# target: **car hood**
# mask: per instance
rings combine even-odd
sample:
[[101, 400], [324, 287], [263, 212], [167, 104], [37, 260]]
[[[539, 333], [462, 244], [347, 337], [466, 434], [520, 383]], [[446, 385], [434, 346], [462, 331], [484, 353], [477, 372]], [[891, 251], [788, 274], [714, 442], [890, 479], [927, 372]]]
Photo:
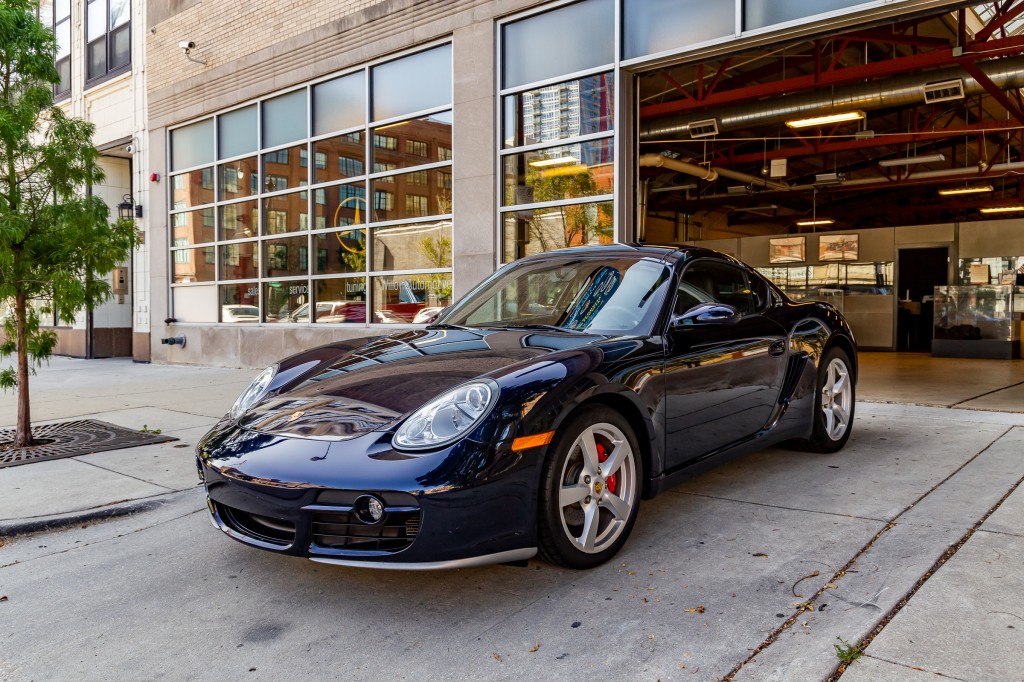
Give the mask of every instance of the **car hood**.
[[385, 429], [432, 398], [459, 384], [497, 370], [523, 364], [542, 356], [587, 345], [604, 337], [571, 333], [481, 329], [477, 330], [420, 330], [405, 332], [370, 342], [318, 367], [297, 386], [263, 400], [242, 417], [240, 424], [243, 428], [269, 434], [329, 440], [349, 439], [371, 431]]

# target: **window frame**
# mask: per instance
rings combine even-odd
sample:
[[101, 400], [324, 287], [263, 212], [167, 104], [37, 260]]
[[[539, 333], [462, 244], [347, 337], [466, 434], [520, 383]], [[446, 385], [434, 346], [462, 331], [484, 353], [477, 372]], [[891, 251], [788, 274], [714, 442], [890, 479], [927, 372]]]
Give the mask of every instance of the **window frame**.
[[69, 10], [67, 16], [59, 20], [57, 18], [57, 10], [58, 2], [54, 1], [51, 5], [50, 27], [56, 38], [59, 24], [68, 23], [69, 40], [68, 51], [66, 57], [55, 59], [54, 65], [59, 75], [61, 63], [67, 62], [68, 79], [66, 89], [60, 91], [60, 81], [53, 86], [54, 100], [58, 101], [70, 99], [72, 91], [72, 69], [74, 65], [73, 54], [72, 16], [74, 9], [74, 4], [69, 1]]
[[[83, 59], [85, 67], [85, 88], [91, 87], [130, 71], [132, 67], [132, 44], [133, 40], [132, 19], [133, 8], [131, 0], [128, 0], [129, 13], [127, 21], [117, 27], [110, 28], [110, 15], [111, 5], [110, 0], [86, 0], [81, 5], [83, 13], [82, 21], [84, 41], [83, 45], [84, 49]], [[89, 41], [89, 6], [95, 3], [102, 3], [104, 7], [104, 19], [102, 36]], [[117, 34], [128, 33], [128, 47], [126, 63], [111, 67], [113, 38]], [[91, 47], [101, 41], [103, 42], [104, 66], [102, 73], [90, 75], [90, 61], [89, 56]]]
[[[373, 219], [371, 186], [373, 181], [415, 170], [443, 169], [453, 176], [453, 160], [431, 162], [426, 159], [408, 168], [399, 168], [381, 173], [371, 167], [375, 129], [436, 115], [445, 115], [450, 127], [453, 102], [390, 119], [374, 120], [369, 114], [369, 98], [363, 103], [367, 114], [359, 126], [314, 134], [313, 107], [308, 105], [318, 84], [359, 72], [370, 74], [376, 65], [402, 59], [452, 42], [450, 37], [420, 45], [403, 53], [368, 62], [347, 72], [338, 72], [235, 105], [205, 116], [168, 126], [166, 140], [169, 166], [173, 157], [171, 147], [175, 130], [212, 120], [214, 160], [168, 171], [168, 175], [188, 174], [207, 166], [219, 166], [255, 156], [259, 160], [252, 174], [253, 192], [245, 197], [225, 199], [219, 193], [223, 179], [215, 172], [216, 191], [213, 205], [218, 211], [218, 230], [221, 225], [219, 209], [231, 204], [256, 201], [259, 206], [257, 216], [262, 226], [270, 210], [264, 200], [299, 192], [307, 194], [305, 221], [297, 231], [274, 235], [262, 229], [258, 236], [224, 239], [218, 231], [214, 245], [221, 247], [230, 243], [253, 242], [257, 244], [259, 271], [255, 277], [229, 280], [218, 274], [214, 281], [219, 297], [228, 289], [245, 284], [251, 286], [244, 302], [260, 306], [261, 318], [258, 324], [277, 323], [268, 307], [267, 288], [271, 282], [286, 283], [289, 287], [306, 286], [307, 301], [316, 299], [313, 293], [322, 281], [344, 280], [349, 289], [359, 288], [359, 295], [369, 310], [388, 312], [393, 307], [372, 297], [378, 279], [419, 281], [424, 276], [440, 277], [446, 281], [431, 290], [431, 295], [451, 297], [454, 269], [451, 261], [455, 252], [449, 251], [447, 266], [420, 265], [410, 268], [373, 269], [368, 228], [452, 222], [451, 205], [445, 214], [437, 213], [418, 218]], [[311, 158], [305, 180], [298, 186], [286, 190], [267, 192], [263, 159], [265, 155], [299, 146], [312, 151], [315, 143], [339, 136], [358, 136], [363, 151], [362, 172], [355, 177], [316, 179], [312, 171], [315, 163]], [[361, 209], [366, 217], [354, 226], [365, 232], [367, 245], [366, 262], [360, 271], [318, 274], [315, 264], [318, 253], [314, 247], [320, 237], [345, 232], [336, 225], [325, 225], [318, 213], [317, 191], [331, 191], [337, 187], [348, 189], [362, 198]], [[306, 92], [306, 135], [292, 142], [273, 145], [264, 140], [263, 102], [296, 92]], [[257, 108], [257, 128], [261, 135], [256, 150], [230, 157], [219, 156], [219, 117], [254, 104]], [[303, 274], [272, 276], [265, 273], [267, 258], [263, 252], [269, 239], [300, 236], [307, 237], [306, 270]], [[388, 329], [410, 324], [412, 320], [386, 319], [380, 315], [368, 314], [365, 320], [345, 320], [360, 326]], [[199, 283], [168, 281], [168, 289], [172, 314], [175, 306], [175, 290]], [[219, 324], [211, 320], [189, 320], [196, 324]], [[182, 210], [171, 207], [167, 212], [170, 218]], [[327, 167], [331, 168], [333, 160], [328, 157]], [[368, 79], [365, 88], [371, 87], [372, 79]], [[401, 139], [396, 137], [396, 152]], [[312, 326], [316, 321], [303, 321]]]

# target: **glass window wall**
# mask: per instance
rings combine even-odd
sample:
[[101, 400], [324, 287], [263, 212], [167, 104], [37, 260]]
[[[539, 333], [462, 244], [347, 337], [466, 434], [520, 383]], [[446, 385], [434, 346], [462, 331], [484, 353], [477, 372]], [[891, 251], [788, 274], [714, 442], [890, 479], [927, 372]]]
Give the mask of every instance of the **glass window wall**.
[[[309, 323], [320, 324], [411, 323], [423, 309], [446, 305], [452, 293], [452, 135], [450, 46], [442, 46], [258, 102], [171, 130], [170, 224], [175, 287], [216, 281], [221, 323]], [[367, 86], [374, 94], [375, 117], [368, 114]], [[438, 110], [401, 120], [401, 115]], [[411, 73], [417, 88], [408, 88]]]
[[[570, 246], [613, 242], [615, 238], [615, 149], [614, 145], [615, 81], [609, 65], [615, 61], [614, 4], [607, 0], [586, 0], [503, 25], [501, 74], [503, 79], [500, 163], [502, 190], [500, 199], [502, 259], [505, 263], [535, 253]], [[570, 75], [576, 76], [561, 82], [536, 83]]]

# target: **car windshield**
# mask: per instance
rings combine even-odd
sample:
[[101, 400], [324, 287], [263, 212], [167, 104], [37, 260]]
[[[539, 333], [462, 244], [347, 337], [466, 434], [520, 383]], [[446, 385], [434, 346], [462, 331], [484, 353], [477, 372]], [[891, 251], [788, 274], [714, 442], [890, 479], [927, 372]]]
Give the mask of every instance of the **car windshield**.
[[630, 334], [649, 333], [667, 292], [671, 278], [670, 270], [661, 262], [643, 259], [578, 257], [560, 256], [509, 265], [498, 272], [438, 320], [438, 324], [471, 327], [528, 328], [552, 328], [569, 331], [612, 334]]

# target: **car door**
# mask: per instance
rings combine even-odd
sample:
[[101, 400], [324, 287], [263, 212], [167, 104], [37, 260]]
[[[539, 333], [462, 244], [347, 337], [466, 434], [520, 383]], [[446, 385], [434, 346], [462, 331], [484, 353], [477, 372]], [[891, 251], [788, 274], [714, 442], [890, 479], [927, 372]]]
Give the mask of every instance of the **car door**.
[[[744, 269], [728, 262], [702, 258], [688, 264], [679, 276], [672, 321], [666, 335], [666, 353], [664, 374], [667, 466], [671, 469], [696, 462], [756, 433], [764, 426], [771, 415], [783, 381], [787, 357], [786, 330], [765, 314], [770, 304], [767, 287]], [[720, 305], [709, 314], [694, 315], [699, 304], [724, 304], [736, 310], [732, 316]]]

